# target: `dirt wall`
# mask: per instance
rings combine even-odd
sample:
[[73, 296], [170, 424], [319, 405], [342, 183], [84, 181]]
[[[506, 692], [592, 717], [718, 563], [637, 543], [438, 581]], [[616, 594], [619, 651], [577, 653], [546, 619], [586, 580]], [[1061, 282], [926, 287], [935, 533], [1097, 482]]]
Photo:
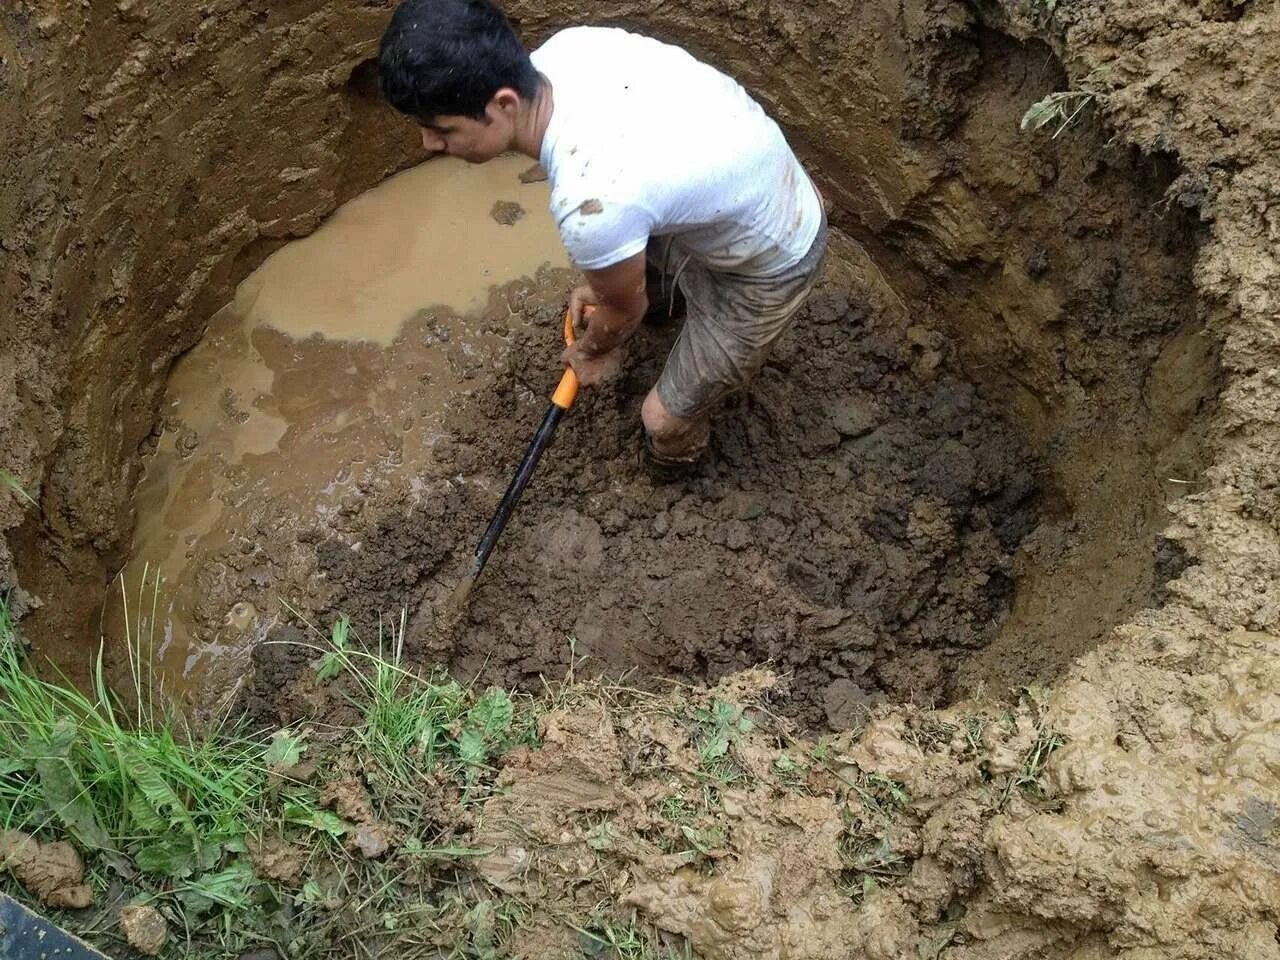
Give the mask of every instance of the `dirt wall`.
[[[2, 241], [0, 325], [0, 464], [40, 500], [39, 514], [18, 497], [0, 496], [0, 528], [21, 560], [22, 579], [64, 609], [46, 621], [48, 631], [78, 631], [100, 599], [80, 585], [105, 581], [121, 563], [132, 521], [128, 501], [153, 429], [167, 371], [175, 358], [198, 340], [210, 315], [229, 298], [235, 284], [282, 242], [312, 231], [337, 205], [409, 162], [415, 138], [402, 126], [388, 123], [365, 77], [351, 73], [374, 49], [388, 11], [383, 4], [222, 2], [198, 6], [124, 1], [110, 4], [15, 3], [0, 13], [0, 237]], [[0, 559], [3, 582], [14, 583], [7, 550]]]

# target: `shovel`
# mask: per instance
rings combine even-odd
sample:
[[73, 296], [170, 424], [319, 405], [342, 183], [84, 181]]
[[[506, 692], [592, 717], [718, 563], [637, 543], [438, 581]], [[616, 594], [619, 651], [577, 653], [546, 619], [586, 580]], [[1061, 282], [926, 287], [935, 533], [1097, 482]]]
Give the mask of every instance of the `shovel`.
[[[475, 550], [471, 565], [450, 598], [448, 624], [456, 622], [477, 579], [484, 568], [546, 449], [551, 445], [557, 425], [576, 400], [580, 382], [572, 369], [566, 369], [550, 400], [546, 413], [521, 462]], [[566, 312], [564, 324], [564, 337], [567, 344], [572, 345], [576, 338], [571, 314]]]

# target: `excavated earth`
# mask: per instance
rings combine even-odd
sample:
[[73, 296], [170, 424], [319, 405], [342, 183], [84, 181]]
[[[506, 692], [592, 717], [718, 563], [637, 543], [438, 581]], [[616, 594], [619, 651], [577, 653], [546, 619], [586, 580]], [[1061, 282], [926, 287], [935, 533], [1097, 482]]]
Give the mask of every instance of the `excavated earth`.
[[[902, 783], [912, 796], [904, 882], [840, 899], [840, 819], [823, 792], [789, 797], [763, 772], [753, 794], [736, 802], [723, 868], [711, 878], [652, 857], [581, 888], [634, 906], [706, 957], [1280, 957], [1280, 477], [1280, 117], [1280, 9], [1275, 2], [741, 2], [514, 3], [509, 8], [531, 41], [580, 19], [633, 25], [686, 46], [741, 78], [780, 120], [830, 202], [837, 236], [821, 287], [750, 393], [723, 411], [711, 458], [690, 478], [653, 478], [638, 459], [637, 406], [675, 330], [644, 330], [619, 381], [588, 394], [567, 422], [454, 636], [441, 637], [436, 616], [538, 416], [554, 374], [562, 276], [509, 287], [490, 305], [514, 316], [471, 386], [447, 404], [444, 439], [413, 483], [370, 484], [324, 524], [262, 505], [249, 509], [244, 542], [208, 560], [193, 630], [215, 631], [234, 600], [279, 618], [272, 639], [288, 639], [280, 598], [322, 621], [346, 612], [364, 635], [407, 605], [411, 656], [489, 681], [530, 685], [586, 654], [587, 668], [649, 684], [668, 678], [713, 682], [765, 660], [787, 677], [767, 704], [805, 730], [836, 727], [847, 768]], [[0, 496], [0, 580], [32, 646], [75, 673], [96, 646], [103, 589], [129, 556], [135, 486], [156, 434], [167, 374], [243, 277], [289, 239], [311, 233], [336, 206], [415, 161], [414, 133], [377, 102], [370, 67], [387, 4], [121, 1], [111, 5], [13, 2], [0, 15], [0, 311], [0, 465], [34, 497]], [[509, 798], [490, 819], [564, 860], [584, 812], [645, 807], [635, 745], [663, 741], [603, 703], [549, 720], [546, 752], [508, 762]], [[1025, 684], [1063, 744], [1045, 767], [1046, 803], [989, 803], [962, 744], [931, 746], [911, 731], [951, 728]], [[253, 664], [248, 704], [258, 716], [291, 720], [312, 706], [305, 659], [285, 645], [244, 645], [227, 671]], [[1017, 121], [1034, 101], [1070, 89], [1083, 109], [1059, 135], [1020, 133]], [[533, 870], [511, 889], [536, 904], [562, 897], [565, 876]], [[513, 881], [492, 858], [475, 869], [499, 890]], [[555, 775], [572, 776], [579, 795], [547, 789]], [[502, 855], [516, 842], [497, 834], [479, 838]]]

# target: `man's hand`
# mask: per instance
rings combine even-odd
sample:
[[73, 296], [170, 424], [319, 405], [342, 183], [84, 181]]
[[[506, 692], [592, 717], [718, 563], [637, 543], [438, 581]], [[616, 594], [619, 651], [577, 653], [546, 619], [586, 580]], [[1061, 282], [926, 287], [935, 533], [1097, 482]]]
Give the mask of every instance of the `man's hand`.
[[623, 353], [622, 348], [615, 348], [604, 353], [593, 355], [587, 353], [580, 342], [567, 347], [563, 352], [562, 359], [565, 365], [573, 369], [580, 383], [585, 386], [593, 386], [612, 378], [619, 370]]
[[588, 306], [593, 308], [600, 303], [600, 299], [588, 283], [575, 288], [570, 294], [568, 308], [569, 313], [572, 319], [575, 332], [580, 335], [585, 331], [587, 323], [586, 315]]
[[570, 294], [569, 312], [579, 336], [577, 342], [565, 350], [562, 356], [563, 362], [574, 370], [583, 386], [595, 385], [613, 376], [621, 365], [621, 345], [640, 322], [647, 307], [644, 267], [645, 255], [641, 253], [601, 270], [585, 271], [589, 284], [577, 288]]

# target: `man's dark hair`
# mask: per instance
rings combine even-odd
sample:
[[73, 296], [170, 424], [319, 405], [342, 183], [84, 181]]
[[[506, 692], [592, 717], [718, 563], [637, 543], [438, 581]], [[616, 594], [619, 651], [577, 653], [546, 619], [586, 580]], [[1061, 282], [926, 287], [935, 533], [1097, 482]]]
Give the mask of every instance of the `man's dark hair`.
[[488, 0], [405, 0], [397, 8], [382, 38], [378, 63], [380, 88], [393, 107], [427, 125], [440, 115], [460, 115], [483, 120], [486, 106], [500, 88], [513, 87], [521, 96], [532, 100], [538, 92], [539, 75], [505, 14]]

